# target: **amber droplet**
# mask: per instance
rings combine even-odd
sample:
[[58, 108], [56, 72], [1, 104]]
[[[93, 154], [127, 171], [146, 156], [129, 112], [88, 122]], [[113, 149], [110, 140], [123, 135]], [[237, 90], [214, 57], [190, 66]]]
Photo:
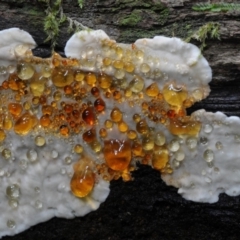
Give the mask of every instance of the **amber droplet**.
[[166, 102], [174, 106], [181, 107], [183, 103], [187, 98], [188, 95], [187, 92], [184, 87], [180, 86], [176, 86], [172, 83], [173, 84], [168, 84], [164, 86], [163, 91], [163, 96]]
[[43, 115], [40, 119], [40, 123], [42, 127], [48, 127], [50, 125], [51, 121], [49, 115]]
[[97, 112], [101, 112], [105, 110], [105, 102], [100, 98], [99, 98], [95, 100], [94, 105], [95, 108]]
[[136, 131], [132, 130], [129, 130], [127, 133], [127, 137], [132, 140], [136, 139], [137, 138], [137, 134]]
[[104, 141], [104, 146], [103, 151], [105, 160], [108, 166], [112, 169], [118, 171], [122, 171], [125, 169], [127, 169], [131, 160], [131, 145], [129, 141], [124, 141], [126, 140], [121, 141], [116, 139], [114, 139], [110, 140]]
[[37, 80], [31, 80], [30, 83], [30, 88], [31, 92], [33, 95], [34, 96], [41, 96], [43, 93], [45, 89], [45, 82], [47, 81], [43, 80], [35, 79]]
[[109, 76], [103, 73], [100, 73], [98, 77], [99, 86], [103, 89], [107, 89], [110, 88], [110, 87], [112, 83], [112, 78]]
[[109, 66], [112, 62], [113, 61], [109, 58], [105, 58], [103, 59], [103, 63], [105, 66]]
[[0, 129], [0, 142], [4, 141], [6, 137], [6, 135], [3, 129]]
[[73, 106], [69, 104], [66, 104], [64, 107], [64, 111], [68, 114], [72, 113], [73, 109]]
[[120, 91], [117, 90], [113, 92], [113, 97], [116, 101], [117, 100], [121, 99], [122, 96]]
[[9, 85], [8, 87], [8, 81], [3, 81], [2, 84], [3, 89], [6, 89], [4, 90], [8, 89]]
[[112, 120], [112, 121], [116, 122], [120, 122], [122, 119], [123, 114], [122, 113], [122, 112], [116, 107], [112, 109], [110, 116]]
[[169, 160], [169, 156], [168, 151], [166, 148], [161, 148], [163, 149], [159, 149], [153, 153], [152, 162], [153, 168], [157, 170], [161, 170], [165, 168]]
[[124, 63], [120, 60], [117, 60], [113, 61], [113, 66], [117, 69], [122, 69], [124, 65]]
[[32, 103], [35, 105], [39, 105], [39, 97], [35, 96], [37, 97], [33, 97], [32, 99]]
[[159, 89], [157, 83], [152, 83], [151, 85], [146, 88], [146, 94], [150, 97], [156, 97], [158, 94], [159, 93]]
[[85, 76], [86, 75], [82, 72], [78, 70], [75, 72], [75, 80], [79, 82], [82, 82], [84, 80]]
[[140, 121], [141, 120], [141, 116], [138, 114], [134, 114], [133, 117], [133, 119], [136, 123]]
[[135, 68], [133, 63], [131, 62], [127, 62], [125, 63], [124, 64], [124, 68], [126, 72], [132, 73], [133, 72]]
[[3, 120], [3, 128], [6, 130], [10, 130], [12, 127], [12, 120], [9, 116], [5, 116]]
[[20, 135], [27, 135], [37, 123], [37, 118], [29, 113], [25, 113], [17, 119], [15, 123], [14, 128], [15, 133], [19, 134]]
[[54, 91], [53, 97], [55, 101], [59, 101], [61, 99], [62, 95], [60, 91], [56, 91], [55, 93]]
[[63, 136], [68, 136], [69, 134], [69, 129], [67, 125], [61, 125], [60, 128], [60, 134]]
[[41, 105], [45, 105], [47, 101], [47, 100], [46, 96], [42, 95], [41, 97], [40, 95], [39, 101]]
[[187, 118], [182, 118], [181, 120], [177, 119], [170, 119], [169, 129], [172, 134], [177, 135], [185, 135], [196, 136], [199, 132], [201, 128], [201, 124], [199, 121], [195, 121], [190, 119], [186, 117]]
[[52, 106], [48, 105], [44, 105], [46, 106], [42, 106], [42, 112], [45, 116], [45, 114], [51, 115], [53, 111], [53, 110]]
[[96, 138], [96, 130], [92, 128], [93, 129], [87, 130], [87, 131], [83, 133], [82, 137], [85, 142], [89, 143], [93, 142]]
[[137, 142], [134, 142], [132, 146], [132, 153], [136, 156], [143, 156], [144, 152], [143, 154], [143, 149], [141, 144]]
[[137, 132], [141, 134], [147, 134], [149, 129], [146, 121], [144, 119], [142, 120], [141, 120], [137, 123], [136, 128]]
[[17, 83], [18, 77], [17, 77], [16, 73], [14, 73], [10, 75], [9, 78], [8, 83], [8, 87], [12, 90], [16, 90], [14, 91], [19, 90], [19, 88]]
[[76, 196], [81, 198], [87, 196], [92, 190], [94, 186], [95, 180], [95, 176], [92, 170], [88, 164], [84, 162], [85, 161], [81, 159], [79, 162], [74, 165], [74, 174], [71, 180], [70, 185], [72, 193]]
[[53, 84], [57, 87], [64, 87], [71, 84], [74, 80], [74, 78], [72, 70], [66, 67], [57, 67], [53, 69], [52, 74], [52, 80]]
[[89, 72], [86, 76], [86, 81], [88, 85], [92, 86], [96, 83], [97, 79], [95, 74], [90, 72], [90, 74]]
[[107, 119], [104, 124], [107, 129], [111, 129], [113, 125], [113, 122], [112, 121]]
[[103, 138], [107, 137], [107, 130], [105, 128], [101, 128], [99, 131], [99, 134], [101, 138]]
[[91, 93], [94, 97], [98, 97], [100, 93], [99, 89], [96, 87], [92, 87], [91, 89]]
[[175, 118], [176, 116], [176, 114], [174, 110], [169, 110], [167, 113], [168, 118]]
[[74, 110], [73, 109], [72, 114], [75, 119], [78, 119], [80, 116], [80, 112], [78, 110]]
[[88, 107], [83, 111], [82, 115], [82, 119], [85, 120], [83, 121], [90, 125], [93, 125], [95, 121], [95, 116], [94, 109], [92, 107]]
[[118, 130], [123, 133], [128, 131], [128, 126], [126, 122], [122, 121], [121, 120], [118, 124]]
[[72, 87], [69, 85], [68, 85], [64, 87], [64, 93], [67, 95], [71, 95], [73, 91]]
[[21, 113], [23, 109], [22, 105], [18, 103], [9, 103], [8, 108], [9, 112], [15, 117], [18, 117]]

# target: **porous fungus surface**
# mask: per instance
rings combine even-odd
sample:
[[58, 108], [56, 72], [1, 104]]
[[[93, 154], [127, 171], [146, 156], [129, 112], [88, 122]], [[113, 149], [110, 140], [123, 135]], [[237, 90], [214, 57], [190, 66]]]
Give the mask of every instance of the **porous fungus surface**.
[[[240, 137], [231, 138], [238, 126], [239, 118], [230, 118], [230, 122], [220, 113], [213, 114], [200, 111], [188, 116], [185, 109], [209, 95], [209, 84], [212, 76], [211, 69], [198, 48], [177, 38], [155, 37], [151, 39], [140, 39], [132, 44], [117, 43], [100, 30], [94, 31], [87, 30], [74, 34], [67, 44], [64, 52], [68, 58], [64, 58], [55, 53], [50, 58], [44, 59], [33, 56], [31, 50], [35, 43], [29, 34], [20, 31], [27, 36], [22, 42], [16, 37], [20, 30], [15, 28], [0, 32], [12, 37], [0, 50], [4, 61], [1, 67], [0, 128], [1, 153], [0, 157], [1, 199], [1, 219], [0, 229], [1, 235], [12, 235], [25, 229], [32, 225], [55, 216], [68, 217], [81, 216], [97, 208], [106, 198], [109, 192], [109, 181], [121, 178], [125, 181], [131, 180], [131, 171], [135, 170], [137, 162], [150, 165], [155, 169], [160, 171], [164, 180], [168, 184], [179, 188], [179, 193], [190, 200], [212, 202], [217, 201], [218, 193], [223, 192], [232, 195], [240, 194], [236, 187], [238, 180], [233, 176], [228, 181], [224, 181], [225, 171], [229, 166], [223, 159], [228, 158], [233, 168], [237, 167], [237, 158], [224, 152], [224, 145], [233, 144], [232, 148], [237, 147], [237, 143], [231, 143]], [[230, 132], [230, 138], [224, 138], [226, 132]]]

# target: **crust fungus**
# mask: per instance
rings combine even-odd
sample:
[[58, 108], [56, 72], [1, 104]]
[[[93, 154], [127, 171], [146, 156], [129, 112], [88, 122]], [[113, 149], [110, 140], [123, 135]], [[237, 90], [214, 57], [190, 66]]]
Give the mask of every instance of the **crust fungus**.
[[[14, 28], [0, 32], [1, 39], [6, 39], [0, 47], [0, 66], [6, 71], [2, 74], [0, 114], [0, 158], [1, 198], [0, 236], [16, 234], [39, 222], [45, 221], [54, 216], [67, 217], [82, 216], [95, 209], [105, 200], [109, 192], [109, 181], [121, 178], [125, 181], [131, 180], [131, 173], [136, 167], [136, 162], [147, 164], [160, 171], [165, 182], [178, 188], [183, 197], [195, 201], [215, 202], [220, 191], [232, 195], [239, 195], [235, 174], [228, 180], [224, 179], [225, 173], [234, 169], [237, 174], [237, 158], [229, 154], [229, 147], [237, 146], [239, 137], [235, 132], [239, 123], [239, 118], [227, 118], [221, 113], [207, 113], [199, 110], [190, 116], [186, 115], [186, 108], [206, 97], [210, 91], [208, 84], [211, 80], [212, 74], [211, 69], [198, 48], [177, 38], [170, 38], [159, 36], [149, 39], [140, 39], [132, 44], [117, 43], [109, 38], [102, 30], [92, 31], [82, 31], [73, 35], [67, 43], [65, 50], [66, 58], [54, 53], [51, 58], [43, 59], [32, 55], [31, 50], [36, 44], [29, 34], [18, 29]], [[228, 146], [228, 152], [224, 152], [224, 145]]]

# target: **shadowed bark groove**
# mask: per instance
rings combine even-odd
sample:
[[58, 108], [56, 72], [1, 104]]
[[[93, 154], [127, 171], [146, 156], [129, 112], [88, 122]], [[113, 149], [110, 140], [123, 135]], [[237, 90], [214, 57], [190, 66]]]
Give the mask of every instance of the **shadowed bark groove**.
[[[95, 212], [91, 213], [84, 217], [71, 220], [59, 219], [53, 219], [45, 223], [35, 226], [17, 236], [2, 238], [5, 240], [50, 239], [105, 239], [113, 240], [124, 239], [235, 239], [240, 235], [240, 197], [229, 197], [222, 194], [218, 203], [212, 204], [204, 204], [187, 201], [177, 194], [177, 190], [164, 184], [160, 178], [159, 173], [146, 166], [141, 166], [139, 170], [133, 173], [135, 181], [125, 183], [120, 180], [111, 182], [111, 192], [106, 202]], [[239, 81], [240, 73], [240, 11], [222, 12], [197, 12], [192, 10], [192, 6], [199, 1], [172, 0], [151, 0], [147, 1], [141, 0], [86, 0], [83, 9], [79, 9], [77, 0], [65, 0], [63, 8], [66, 15], [77, 20], [86, 26], [95, 29], [104, 29], [112, 38], [122, 42], [130, 43], [139, 38], [150, 37], [157, 35], [176, 36], [184, 39], [193, 33], [200, 27], [209, 22], [219, 23], [221, 40], [207, 39], [207, 46], [203, 53], [213, 69], [213, 80], [211, 84], [212, 91], [208, 98], [194, 105], [189, 112], [202, 108], [213, 112], [222, 111], [228, 115], [240, 116], [240, 85]], [[47, 37], [43, 30], [44, 10], [44, 5], [35, 0], [0, 0], [0, 30], [12, 27], [19, 27], [29, 32], [37, 42], [38, 46], [34, 51], [37, 55], [44, 57], [49, 56], [51, 52], [49, 44], [44, 42]], [[66, 42], [70, 36], [67, 32], [67, 24], [61, 29], [56, 50], [62, 54]], [[194, 41], [196, 45], [202, 44]]]

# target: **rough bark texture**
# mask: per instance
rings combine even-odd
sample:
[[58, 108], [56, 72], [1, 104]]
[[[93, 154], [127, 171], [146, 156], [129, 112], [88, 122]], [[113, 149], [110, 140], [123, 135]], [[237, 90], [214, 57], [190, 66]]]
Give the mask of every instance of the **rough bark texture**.
[[[240, 229], [240, 197], [229, 197], [221, 194], [218, 204], [208, 204], [194, 203], [183, 199], [177, 194], [177, 190], [164, 184], [160, 178], [159, 173], [146, 166], [142, 166], [133, 173], [134, 181], [125, 183], [120, 180], [111, 182], [111, 192], [106, 202], [95, 212], [91, 213], [84, 217], [71, 220], [59, 219], [53, 219], [48, 222], [37, 225], [14, 237], [5, 237], [4, 240], [13, 239], [19, 240], [34, 239], [109, 239], [113, 240], [126, 239], [239, 239]], [[207, 40], [207, 46], [203, 53], [209, 62], [213, 70], [213, 80], [211, 84], [212, 92], [208, 98], [194, 106], [190, 111], [203, 108], [209, 111], [222, 111], [229, 115], [240, 116], [240, 85], [239, 81], [240, 71], [240, 12], [196, 12], [192, 10], [192, 6], [199, 1], [165, 0], [163, 5], [159, 0], [86, 0], [83, 9], [79, 9], [76, 0], [64, 1], [64, 10], [67, 15], [93, 29], [102, 29], [118, 41], [127, 42], [134, 42], [137, 38], [150, 37], [157, 35], [176, 36], [185, 38], [207, 22], [215, 22], [220, 24], [220, 34], [221, 40]], [[37, 55], [45, 57], [50, 55], [50, 46], [44, 42], [46, 35], [43, 30], [44, 5], [32, 0], [6, 0], [0, 2], [0, 30], [12, 27], [19, 27], [29, 32], [39, 45], [35, 51]], [[61, 53], [69, 36], [66, 25], [61, 32], [56, 50]]]

